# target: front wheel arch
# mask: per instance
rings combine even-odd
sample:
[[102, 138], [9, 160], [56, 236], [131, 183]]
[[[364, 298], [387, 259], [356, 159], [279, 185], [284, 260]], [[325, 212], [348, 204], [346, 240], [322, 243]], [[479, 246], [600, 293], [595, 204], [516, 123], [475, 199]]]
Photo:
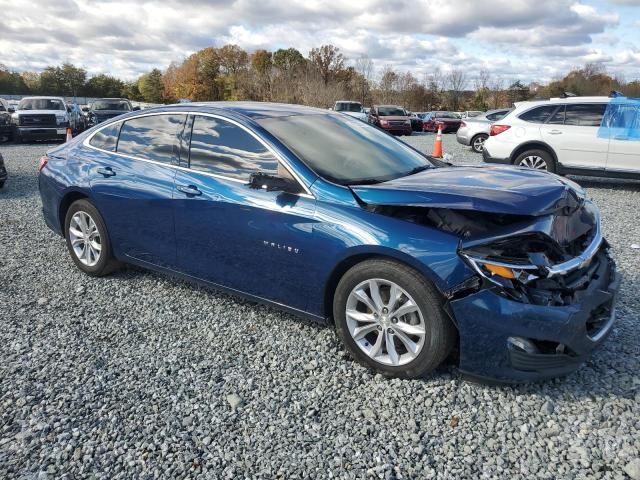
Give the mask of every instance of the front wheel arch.
[[365, 261], [376, 259], [392, 261], [405, 266], [414, 270], [426, 278], [425, 279], [433, 284], [440, 295], [445, 298], [444, 291], [447, 288], [441, 284], [438, 277], [434, 273], [429, 271], [425, 272], [412, 261], [411, 257], [407, 258], [403, 256], [392, 255], [379, 252], [354, 252], [354, 253], [342, 259], [333, 269], [325, 283], [323, 307], [324, 316], [333, 324], [333, 304], [336, 291], [338, 284], [347, 271], [356, 265]]

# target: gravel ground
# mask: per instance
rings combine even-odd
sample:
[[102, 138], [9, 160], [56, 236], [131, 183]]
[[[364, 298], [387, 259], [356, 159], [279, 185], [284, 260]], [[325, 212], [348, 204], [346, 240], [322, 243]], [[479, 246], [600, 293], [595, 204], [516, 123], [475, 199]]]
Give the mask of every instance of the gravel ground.
[[[464, 382], [450, 368], [422, 381], [402, 381], [375, 376], [346, 357], [333, 331], [253, 303], [132, 268], [103, 279], [92, 279], [74, 268], [62, 240], [44, 227], [37, 190], [36, 164], [46, 145], [0, 146], [11, 176], [0, 198], [0, 478], [317, 478], [524, 478], [640, 478], [640, 300], [640, 250], [630, 246], [640, 243], [640, 183], [587, 180], [583, 182], [602, 209], [604, 228], [625, 278], [619, 302], [619, 321], [611, 337], [587, 364], [570, 377], [520, 387], [491, 387]], [[481, 157], [456, 144], [454, 135], [445, 135], [445, 150], [454, 154], [454, 163], [478, 162]], [[406, 141], [430, 152], [434, 135], [414, 135]]]

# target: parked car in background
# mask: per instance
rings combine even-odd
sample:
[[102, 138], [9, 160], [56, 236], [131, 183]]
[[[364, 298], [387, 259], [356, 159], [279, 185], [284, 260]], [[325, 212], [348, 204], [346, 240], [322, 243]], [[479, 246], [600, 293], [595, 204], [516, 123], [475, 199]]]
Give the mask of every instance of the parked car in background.
[[82, 132], [86, 129], [87, 125], [83, 113], [78, 104], [72, 103], [67, 103], [68, 112], [69, 112], [70, 125], [74, 135]]
[[461, 119], [459, 115], [455, 112], [443, 111], [437, 111], [433, 112], [428, 112], [423, 121], [423, 131], [430, 132], [437, 132], [439, 123], [443, 125], [442, 130], [443, 133], [454, 132], [460, 127]]
[[89, 119], [89, 126], [93, 126], [114, 117], [128, 112], [140, 110], [140, 107], [133, 107], [130, 101], [124, 98], [105, 98], [94, 101], [90, 106]]
[[354, 101], [340, 100], [342, 101], [336, 101], [333, 108], [334, 111], [343, 113], [363, 121], [367, 121], [367, 115], [364, 111], [362, 104], [360, 102]]
[[70, 127], [72, 128], [70, 110], [67, 106], [63, 98], [59, 97], [36, 96], [32, 97], [25, 97], [21, 99], [16, 110], [12, 115], [12, 122], [14, 126], [15, 140], [20, 141], [31, 139], [49, 140], [56, 139], [65, 141], [66, 137], [66, 129]]
[[484, 112], [480, 111], [462, 111], [464, 112], [459, 112], [461, 119], [472, 118], [479, 116]]
[[13, 137], [14, 128], [11, 121], [11, 115], [15, 110], [11, 107], [10, 107], [8, 102], [0, 97], [0, 143], [8, 141], [12, 139]]
[[411, 135], [412, 131], [411, 125], [411, 121], [407, 113], [402, 107], [393, 105], [374, 105], [369, 112], [368, 123], [375, 125], [393, 134], [400, 135]]
[[477, 153], [482, 153], [483, 146], [484, 142], [489, 136], [490, 127], [491, 123], [502, 119], [511, 109], [499, 109], [497, 110], [491, 110], [482, 114], [462, 121], [459, 128], [456, 133], [457, 142], [470, 147]]
[[422, 132], [423, 130], [423, 123], [422, 118], [419, 117], [417, 113], [413, 112], [408, 112], [408, 115], [411, 123], [411, 127], [414, 132]]
[[489, 138], [484, 143], [483, 158], [485, 162], [510, 164], [564, 174], [572, 174], [604, 176], [640, 177], [640, 101], [622, 98], [596, 97], [570, 97], [517, 103], [515, 109], [498, 122], [491, 125]]
[[0, 152], [0, 189], [4, 187], [5, 184], [8, 177], [8, 175], [4, 161], [2, 154]]
[[601, 231], [599, 211], [577, 184], [545, 172], [504, 167], [452, 166], [428, 157], [374, 127], [343, 114], [301, 106], [250, 102], [221, 102], [171, 106], [124, 115], [49, 151], [40, 161], [39, 186], [46, 225], [65, 238], [70, 257], [80, 270], [95, 277], [107, 274], [124, 262], [164, 272], [266, 303], [314, 320], [334, 325], [347, 350], [361, 363], [384, 374], [407, 378], [421, 377], [437, 368], [453, 351], [461, 371], [478, 377], [510, 381], [527, 381], [565, 374], [578, 368], [605, 339], [615, 324], [615, 296], [621, 282]]

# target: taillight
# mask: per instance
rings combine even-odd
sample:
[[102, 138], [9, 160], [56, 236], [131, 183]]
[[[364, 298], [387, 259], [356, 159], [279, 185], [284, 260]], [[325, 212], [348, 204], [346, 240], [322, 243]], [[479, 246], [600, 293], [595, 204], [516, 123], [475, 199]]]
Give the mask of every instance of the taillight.
[[465, 122], [463, 120], [460, 124], [460, 127], [465, 127], [467, 126]]
[[45, 155], [46, 156], [42, 156], [39, 161], [38, 172], [40, 172], [47, 164], [49, 160], [49, 157]]
[[490, 136], [495, 136], [509, 129], [511, 127], [508, 125], [502, 125], [492, 124], [490, 128]]

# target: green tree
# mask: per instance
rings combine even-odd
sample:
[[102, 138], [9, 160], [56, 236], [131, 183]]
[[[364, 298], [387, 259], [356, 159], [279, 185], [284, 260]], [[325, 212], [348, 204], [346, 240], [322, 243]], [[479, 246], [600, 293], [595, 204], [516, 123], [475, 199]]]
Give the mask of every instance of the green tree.
[[123, 81], [112, 76], [104, 74], [100, 74], [89, 79], [86, 83], [84, 89], [84, 95], [98, 97], [118, 97], [121, 95], [125, 85]]
[[163, 89], [162, 72], [156, 68], [141, 76], [138, 81], [138, 88], [144, 101], [151, 103], [162, 103], [163, 99]]

